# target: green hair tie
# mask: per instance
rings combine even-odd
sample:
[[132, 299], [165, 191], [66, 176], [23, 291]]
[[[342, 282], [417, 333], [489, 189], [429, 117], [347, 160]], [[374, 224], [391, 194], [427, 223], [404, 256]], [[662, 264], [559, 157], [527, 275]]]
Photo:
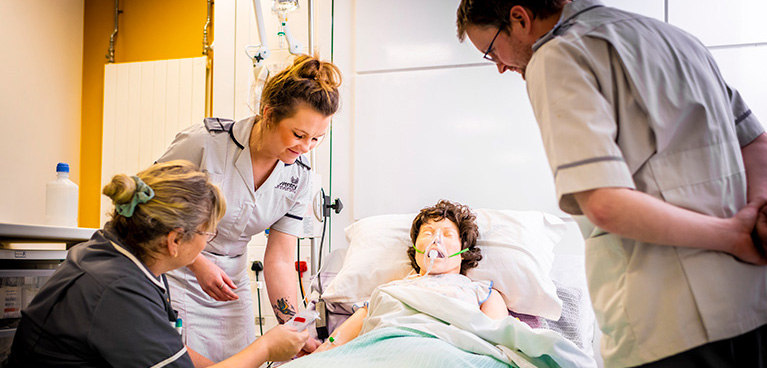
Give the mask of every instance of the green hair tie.
[[[468, 246], [467, 248], [464, 249], [447, 257], [448, 258], [461, 254], [469, 250]], [[415, 245], [413, 245], [413, 247], [417, 253], [425, 254], [425, 252], [418, 249], [417, 249]]]
[[136, 184], [136, 189], [130, 202], [122, 204], [115, 204], [116, 212], [121, 215], [129, 219], [133, 214], [137, 205], [140, 204], [146, 203], [155, 196], [154, 190], [144, 182], [137, 176], [131, 176]]

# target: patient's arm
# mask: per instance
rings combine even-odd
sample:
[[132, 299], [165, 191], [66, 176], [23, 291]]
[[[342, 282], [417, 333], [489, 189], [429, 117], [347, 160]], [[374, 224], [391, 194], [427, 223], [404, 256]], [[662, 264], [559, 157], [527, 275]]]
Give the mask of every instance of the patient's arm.
[[[332, 349], [348, 342], [356, 338], [359, 334], [368, 311], [366, 306], [361, 308], [360, 308], [350, 317], [339, 326], [335, 330], [327, 340], [317, 348], [314, 352], [320, 352]], [[332, 344], [330, 341], [331, 337], [334, 340]]]
[[488, 298], [485, 302], [481, 304], [480, 309], [482, 312], [492, 319], [502, 319], [508, 316], [509, 313], [503, 300], [499, 292], [495, 289], [491, 289], [491, 292]]

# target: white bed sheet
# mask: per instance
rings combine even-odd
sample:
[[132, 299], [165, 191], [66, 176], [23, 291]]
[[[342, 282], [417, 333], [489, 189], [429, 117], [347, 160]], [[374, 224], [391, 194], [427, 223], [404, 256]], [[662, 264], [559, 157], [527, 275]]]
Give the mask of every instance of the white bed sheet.
[[[583, 231], [588, 231], [589, 223], [583, 218], [575, 220], [566, 216], [565, 221], [568, 228], [566, 233], [554, 249], [554, 260], [550, 275], [557, 286], [557, 293], [564, 302], [562, 317], [557, 321], [546, 320], [540, 317], [520, 316], [522, 320], [535, 329], [544, 329], [556, 331], [574, 343], [588, 356], [594, 358], [598, 367], [603, 367], [598, 347], [601, 334], [596, 324], [587, 289], [584, 266], [584, 250]], [[327, 286], [341, 268], [345, 257], [346, 247], [335, 250], [325, 257], [320, 274], [323, 288]], [[329, 312], [328, 321], [329, 334], [352, 313], [347, 307], [328, 303], [327, 308]], [[312, 285], [312, 306], [319, 296], [319, 280], [315, 279]]]

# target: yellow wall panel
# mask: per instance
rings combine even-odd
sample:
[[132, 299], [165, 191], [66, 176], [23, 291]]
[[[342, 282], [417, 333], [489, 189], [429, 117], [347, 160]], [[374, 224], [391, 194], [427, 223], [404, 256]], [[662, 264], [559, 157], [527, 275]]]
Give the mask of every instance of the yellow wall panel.
[[[202, 55], [203, 28], [207, 17], [207, 0], [120, 0], [119, 28], [115, 44], [115, 63], [195, 57]], [[102, 143], [103, 98], [104, 92], [104, 67], [107, 62], [106, 56], [109, 46], [109, 39], [114, 26], [114, 1], [100, 0], [86, 0], [84, 14], [83, 83], [81, 145], [80, 210], [79, 227], [99, 227], [99, 219]], [[212, 32], [208, 38], [212, 43]]]

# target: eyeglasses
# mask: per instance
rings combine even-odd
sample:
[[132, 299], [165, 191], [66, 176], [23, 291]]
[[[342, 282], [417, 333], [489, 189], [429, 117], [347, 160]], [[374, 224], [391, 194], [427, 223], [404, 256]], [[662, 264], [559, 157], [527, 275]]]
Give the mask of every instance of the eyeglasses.
[[218, 233], [217, 229], [215, 232], [209, 232], [196, 230], [194, 231], [198, 234], [207, 236], [207, 242], [211, 242], [214, 238], [215, 239]]
[[488, 55], [493, 51], [493, 46], [495, 41], [503, 28], [504, 27], [499, 27], [498, 31], [497, 32], [493, 38], [486, 51], [483, 56], [483, 58], [492, 62], [496, 62], [496, 61], [493, 57]]

